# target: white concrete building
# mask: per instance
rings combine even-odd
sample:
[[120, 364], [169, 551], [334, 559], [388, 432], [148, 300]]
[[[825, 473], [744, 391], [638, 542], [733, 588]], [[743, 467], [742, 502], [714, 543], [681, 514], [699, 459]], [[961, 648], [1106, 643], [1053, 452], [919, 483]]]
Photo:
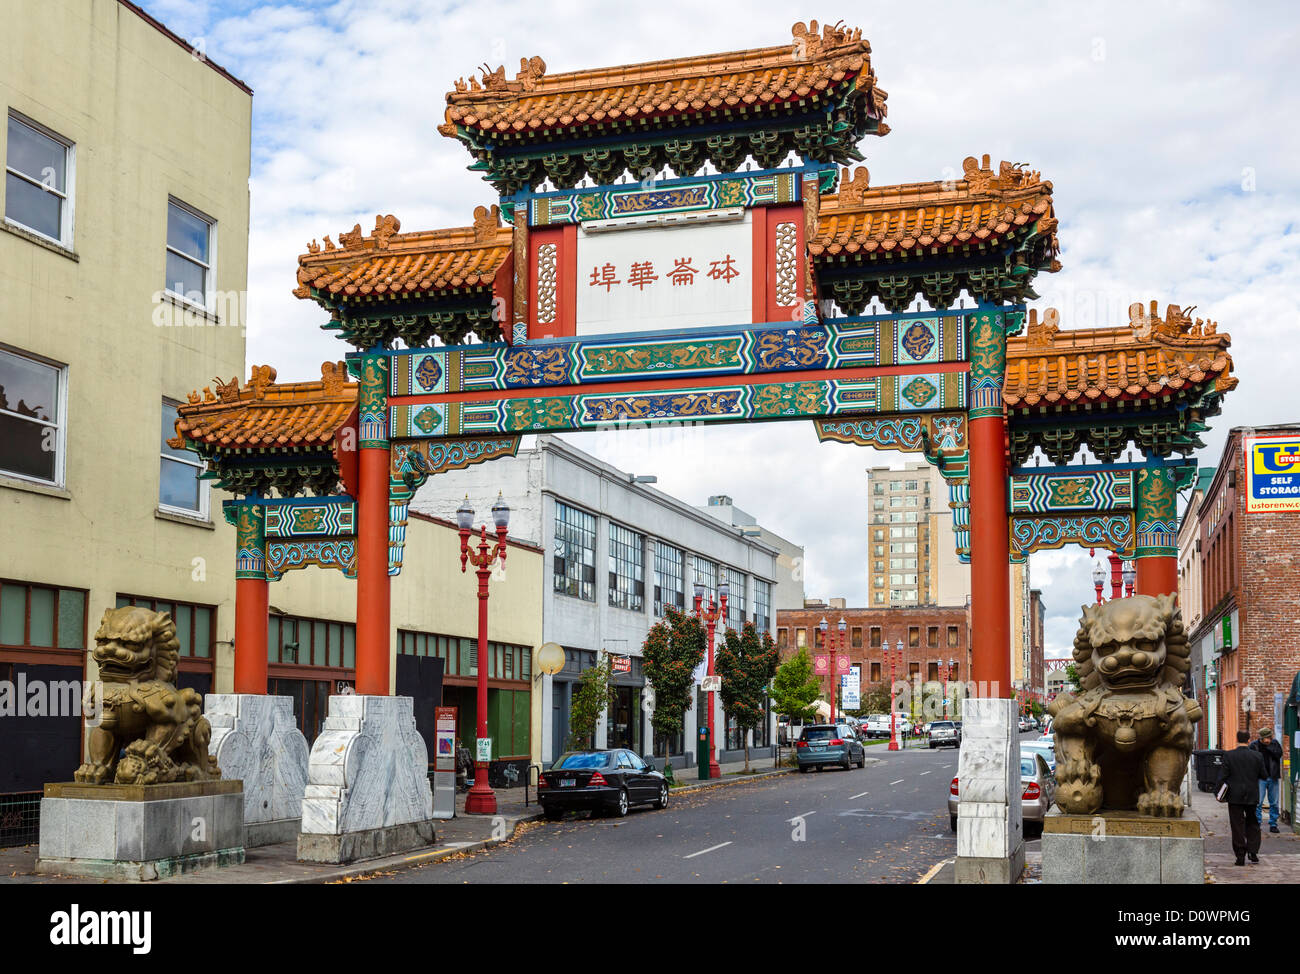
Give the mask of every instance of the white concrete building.
[[[641, 666], [642, 645], [649, 629], [662, 615], [664, 604], [690, 609], [694, 581], [701, 578], [710, 592], [724, 579], [730, 584], [728, 624], [736, 629], [748, 619], [769, 632], [773, 630], [778, 589], [778, 549], [728, 523], [672, 497], [583, 452], [555, 436], [539, 436], [516, 456], [434, 476], [418, 491], [411, 508], [422, 513], [450, 519], [465, 497], [484, 515], [500, 491], [511, 510], [510, 535], [538, 545], [551, 556], [543, 568], [543, 639], [564, 646], [567, 664], [557, 676], [539, 676], [543, 708], [541, 754], [548, 764], [567, 744], [571, 698], [580, 674], [606, 652], [616, 656], [615, 698], [597, 732], [597, 746], [625, 746], [647, 755], [655, 747]], [[694, 763], [699, 703], [686, 712], [684, 733], [671, 746], [677, 767]], [[745, 745], [733, 727], [727, 730], [719, 699], [715, 721], [722, 761]], [[775, 717], [751, 739], [751, 755], [771, 746]], [[490, 611], [510, 611], [497, 603]]]
[[778, 551], [776, 563], [776, 582], [773, 598], [772, 611], [803, 608], [805, 596], [804, 578], [805, 562], [805, 548], [758, 524], [754, 516], [734, 505], [732, 498], [726, 495], [714, 495], [709, 497], [708, 504], [697, 509], [742, 530], [743, 535], [754, 537]]

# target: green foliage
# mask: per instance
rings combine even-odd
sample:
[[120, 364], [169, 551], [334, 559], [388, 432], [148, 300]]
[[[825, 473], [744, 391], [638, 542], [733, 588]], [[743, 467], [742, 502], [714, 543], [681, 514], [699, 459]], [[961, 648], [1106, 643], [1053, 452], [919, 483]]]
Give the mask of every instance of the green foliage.
[[579, 747], [594, 747], [596, 730], [600, 719], [609, 705], [610, 697], [610, 682], [612, 675], [612, 659], [607, 653], [602, 662], [581, 672], [579, 684], [572, 694], [570, 722], [571, 745]]
[[664, 618], [650, 629], [643, 645], [643, 672], [653, 690], [655, 704], [651, 722], [656, 736], [663, 739], [663, 754], [668, 755], [668, 741], [681, 731], [685, 712], [692, 706], [694, 695], [693, 672], [703, 660], [707, 649], [705, 628], [697, 618], [667, 605]]
[[772, 637], [766, 631], [760, 635], [753, 622], [745, 622], [740, 633], [728, 628], [722, 643], [718, 648], [715, 663], [716, 672], [722, 679], [721, 698], [727, 715], [743, 730], [751, 730], [759, 726], [765, 718], [764, 706], [768, 698], [768, 687], [777, 668], [778, 654]]
[[1077, 693], [1081, 692], [1081, 685], [1075, 663], [1071, 663], [1066, 666], [1065, 671], [1067, 684], [1066, 689], [1069, 692]]
[[883, 683], [875, 683], [868, 688], [862, 698], [862, 708], [858, 713], [867, 715], [885, 713], [890, 713], [890, 697], [889, 686]]
[[797, 653], [778, 666], [773, 680], [771, 693], [777, 712], [797, 722], [803, 723], [814, 719], [816, 712], [812, 704], [818, 699], [820, 692], [820, 682], [813, 673], [813, 664], [806, 648], [800, 648]]

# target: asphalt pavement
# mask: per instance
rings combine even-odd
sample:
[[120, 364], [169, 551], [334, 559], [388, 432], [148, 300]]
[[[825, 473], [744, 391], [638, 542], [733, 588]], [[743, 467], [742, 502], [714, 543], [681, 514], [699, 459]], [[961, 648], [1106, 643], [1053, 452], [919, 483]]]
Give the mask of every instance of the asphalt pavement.
[[923, 745], [892, 753], [880, 746], [867, 749], [871, 762], [863, 769], [797, 773], [674, 797], [665, 811], [636, 807], [623, 819], [589, 817], [573, 812], [562, 821], [525, 823], [509, 843], [420, 867], [376, 875], [369, 881], [387, 883], [712, 883], [853, 882], [913, 883], [955, 852], [955, 836], [950, 832], [946, 803], [951, 778], [956, 774], [957, 751], [950, 748], [930, 750]]

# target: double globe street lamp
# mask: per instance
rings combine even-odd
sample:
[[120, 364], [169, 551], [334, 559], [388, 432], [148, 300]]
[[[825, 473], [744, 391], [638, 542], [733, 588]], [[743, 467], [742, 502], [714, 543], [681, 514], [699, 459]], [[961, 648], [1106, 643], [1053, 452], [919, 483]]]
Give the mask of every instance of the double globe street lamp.
[[714, 688], [716, 684], [714, 661], [715, 630], [718, 620], [726, 621], [729, 586], [725, 581], [717, 585], [717, 601], [710, 595], [707, 609], [703, 604], [706, 588], [698, 578], [694, 583], [694, 605], [696, 617], [705, 623], [707, 628], [707, 665], [708, 689], [707, 693], [708, 763], [708, 779], [720, 778], [720, 768], [716, 758], [715, 715]]
[[488, 614], [489, 580], [497, 559], [504, 565], [507, 552], [507, 531], [510, 511], [500, 491], [491, 511], [496, 533], [495, 547], [490, 545], [487, 525], [481, 526], [476, 552], [469, 542], [473, 531], [474, 512], [467, 496], [456, 513], [460, 539], [461, 571], [465, 572], [469, 563], [475, 566], [478, 582], [477, 706], [477, 734], [474, 784], [466, 797], [466, 813], [495, 814], [497, 810], [496, 798], [488, 780], [489, 763], [491, 759], [491, 741], [488, 735]]
[[900, 750], [897, 726], [897, 716], [895, 700], [896, 686], [896, 667], [902, 663], [904, 658], [904, 647], [901, 637], [897, 643], [896, 649], [890, 651], [886, 640], [885, 645], [884, 657], [890, 666], [890, 699], [890, 725], [891, 739], [887, 750], [894, 751]]
[[[837, 723], [837, 699], [839, 695], [840, 683], [840, 677], [837, 665], [837, 641], [834, 634], [830, 632], [828, 620], [824, 617], [820, 620], [819, 627], [824, 645], [828, 647], [830, 654], [831, 687], [830, 696], [830, 723]], [[838, 631], [838, 648], [843, 649], [847, 624], [842, 616], [837, 625]]]

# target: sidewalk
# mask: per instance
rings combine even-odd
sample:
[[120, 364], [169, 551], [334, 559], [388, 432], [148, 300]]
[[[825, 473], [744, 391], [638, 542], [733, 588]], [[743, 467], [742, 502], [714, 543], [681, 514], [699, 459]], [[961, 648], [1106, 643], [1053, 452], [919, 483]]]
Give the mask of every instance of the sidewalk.
[[[456, 794], [457, 817], [435, 822], [436, 845], [389, 857], [339, 865], [297, 862], [295, 841], [249, 849], [244, 864], [216, 869], [208, 869], [157, 882], [169, 884], [314, 884], [349, 882], [377, 873], [386, 873], [482, 849], [511, 839], [521, 826], [543, 817], [534, 789], [529, 788], [529, 804], [525, 806], [523, 789], [498, 790], [498, 812], [497, 816], [464, 815], [465, 793]], [[37, 875], [34, 870], [38, 849], [36, 845], [0, 849], [0, 884], [71, 884], [104, 882], [96, 879]], [[672, 790], [673, 797], [702, 789], [789, 774], [794, 768], [772, 769], [770, 757], [765, 763], [751, 760], [752, 775], [743, 775], [744, 761], [722, 764], [723, 777], [709, 781], [699, 781], [695, 769], [676, 775], [681, 786]]]
[[1207, 882], [1218, 884], [1300, 884], [1300, 836], [1294, 833], [1290, 824], [1279, 821], [1280, 835], [1268, 832], [1268, 809], [1264, 808], [1264, 820], [1259, 863], [1238, 867], [1231, 849], [1231, 834], [1226, 805], [1216, 802], [1210, 793], [1193, 790], [1192, 808], [1201, 818], [1204, 827]]

